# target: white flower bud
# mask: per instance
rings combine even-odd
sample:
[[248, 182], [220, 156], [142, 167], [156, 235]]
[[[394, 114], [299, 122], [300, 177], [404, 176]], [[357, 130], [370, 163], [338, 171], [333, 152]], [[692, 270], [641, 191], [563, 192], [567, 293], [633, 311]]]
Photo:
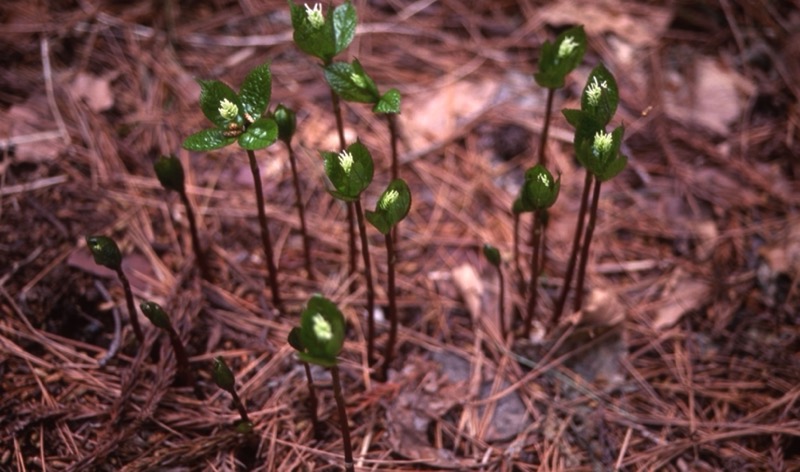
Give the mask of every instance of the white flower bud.
[[562, 59], [572, 54], [573, 51], [577, 48], [578, 44], [572, 36], [566, 36], [560, 44], [558, 51], [558, 57]]
[[220, 106], [218, 110], [221, 116], [227, 120], [231, 120], [235, 119], [238, 115], [239, 110], [237, 105], [227, 99], [222, 99], [220, 102]]
[[613, 142], [612, 133], [606, 133], [602, 131], [598, 131], [595, 135], [593, 142], [593, 148], [595, 155], [600, 156], [605, 156], [611, 149]]
[[307, 19], [309, 23], [313, 28], [318, 29], [324, 25], [325, 20], [324, 16], [322, 12], [322, 3], [316, 3], [310, 8], [308, 4], [304, 4], [306, 11]]
[[354, 160], [352, 154], [345, 150], [340, 152], [338, 158], [339, 162], [345, 174], [349, 174], [352, 168]]
[[324, 341], [328, 341], [332, 339], [333, 335], [332, 326], [320, 313], [317, 313], [312, 316], [313, 329], [315, 336], [319, 339]]
[[592, 82], [586, 90], [587, 97], [589, 104], [593, 106], [597, 106], [601, 97], [603, 90], [608, 88], [606, 80], [601, 83], [597, 81], [597, 76], [594, 76]]
[[382, 197], [379, 202], [379, 206], [384, 210], [388, 210], [393, 203], [399, 198], [399, 193], [396, 189], [392, 189], [385, 193]]

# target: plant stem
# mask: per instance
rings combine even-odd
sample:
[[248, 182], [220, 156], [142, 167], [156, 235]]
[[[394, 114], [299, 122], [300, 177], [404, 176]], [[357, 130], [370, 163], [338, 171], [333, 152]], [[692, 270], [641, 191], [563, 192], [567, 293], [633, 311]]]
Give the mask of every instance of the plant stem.
[[130, 320], [135, 336], [140, 344], [144, 344], [144, 336], [138, 320], [138, 317], [134, 302], [131, 286], [121, 267], [116, 270], [116, 272], [124, 290]]
[[548, 88], [546, 106], [543, 127], [540, 137], [540, 141], [538, 155], [538, 163], [545, 167], [546, 167], [547, 163], [545, 147], [549, 132], [549, 126], [554, 96], [555, 89]]
[[179, 192], [180, 197], [185, 209], [189, 223], [193, 250], [194, 250], [195, 256], [202, 278], [211, 281], [211, 272], [207, 262], [206, 255], [201, 247], [197, 225], [195, 215], [185, 189]]
[[364, 214], [360, 199], [356, 199], [353, 203], [357, 218], [361, 241], [361, 249], [364, 266], [364, 271], [367, 287], [367, 309], [368, 331], [368, 362], [369, 366], [373, 366], [376, 362], [374, 355], [375, 319], [374, 313], [375, 305], [375, 296], [371, 268], [369, 251], [367, 235]]
[[186, 386], [194, 384], [194, 377], [193, 373], [189, 368], [189, 364], [188, 355], [184, 346], [177, 332], [173, 326], [169, 323], [167, 330], [174, 353], [175, 353], [177, 366], [177, 377], [179, 384]]
[[577, 277], [575, 298], [573, 307], [574, 311], [580, 310], [582, 306], [584, 284], [586, 267], [588, 262], [589, 251], [595, 226], [600, 194], [601, 182], [598, 178], [595, 183], [592, 199], [591, 208], [582, 250], [580, 263]]
[[295, 192], [298, 212], [303, 243], [305, 262], [305, 266], [309, 279], [313, 281], [315, 278], [312, 268], [311, 260], [310, 243], [308, 235], [305, 217], [305, 213], [300, 186], [298, 173], [295, 154], [291, 142], [287, 139], [286, 144], [288, 151], [290, 164], [293, 177], [293, 181]]
[[[357, 257], [355, 228], [356, 224], [352, 205], [348, 204], [347, 207], [348, 233], [349, 244], [348, 248], [349, 274], [351, 277], [356, 273], [357, 267]], [[340, 146], [340, 150], [346, 150], [346, 142], [344, 132], [343, 118], [340, 101], [338, 96], [333, 89], [330, 89], [332, 105], [335, 117]], [[350, 289], [355, 291], [355, 284], [352, 284]]]
[[354, 463], [347, 416], [339, 374], [338, 366], [334, 364], [331, 368], [331, 372], [335, 399], [337, 404], [339, 420], [343, 441], [345, 465], [346, 472], [355, 472]]
[[504, 275], [501, 267], [498, 265], [496, 269], [498, 276], [499, 290], [498, 313], [501, 334], [504, 344], [507, 338], [508, 332], [506, 324], [504, 312], [505, 298], [505, 286]]
[[387, 345], [382, 374], [382, 380], [387, 381], [389, 368], [393, 357], [396, 343], [398, 328], [398, 318], [396, 297], [395, 276], [395, 264], [396, 254], [393, 245], [393, 237], [391, 229], [385, 236], [385, 242], [387, 254], [387, 270], [389, 305], [390, 332]]
[[232, 396], [233, 402], [235, 407], [239, 413], [242, 421], [246, 422], [250, 422], [246, 409], [243, 403], [237, 393], [234, 386], [229, 392]]
[[582, 196], [571, 250], [568, 260], [568, 265], [561, 291], [550, 324], [554, 324], [558, 323], [562, 314], [571, 285], [578, 254], [578, 250], [583, 235], [584, 223], [591, 189], [593, 181], [593, 177], [591, 173], [587, 171], [586, 174]]
[[[521, 217], [521, 213], [514, 213], [514, 226], [513, 249], [512, 255], [514, 264], [514, 268], [516, 275], [516, 288], [521, 300], [525, 300], [525, 289], [524, 276], [521, 268], [519, 248], [520, 244], [520, 238], [519, 233], [520, 229]], [[511, 327], [513, 332], [516, 319], [521, 319], [521, 312], [518, 304], [514, 302], [513, 306]]]
[[524, 336], [526, 339], [530, 336], [538, 295], [538, 278], [540, 269], [539, 264], [540, 243], [542, 230], [541, 223], [540, 210], [533, 212], [533, 234], [532, 243], [531, 276], [529, 288], [529, 294]]
[[396, 180], [399, 175], [398, 141], [397, 118], [395, 114], [390, 113], [386, 115], [387, 119], [390, 136], [391, 146], [391, 154], [392, 158], [391, 163], [391, 170], [392, 180]]
[[262, 186], [259, 167], [253, 150], [247, 150], [249, 160], [254, 182], [262, 244], [267, 262], [268, 274], [268, 281], [271, 289], [274, 306], [281, 312], [285, 312], [279, 289], [277, 269], [274, 260], [273, 250], [264, 206], [265, 206]]
[[318, 417], [318, 402], [311, 372], [310, 366], [307, 362], [303, 362], [304, 369], [306, 374], [309, 393], [308, 406], [312, 421], [314, 433], [314, 437], [319, 441], [322, 437], [322, 429]]

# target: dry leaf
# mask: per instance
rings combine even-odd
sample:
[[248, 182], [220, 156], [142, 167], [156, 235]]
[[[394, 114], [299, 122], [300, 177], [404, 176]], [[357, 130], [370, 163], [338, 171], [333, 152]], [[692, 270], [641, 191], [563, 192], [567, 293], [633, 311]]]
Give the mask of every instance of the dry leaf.
[[711, 292], [711, 288], [706, 282], [692, 278], [680, 271], [677, 275], [678, 279], [669, 293], [665, 294], [666, 304], [657, 311], [653, 324], [653, 328], [657, 330], [662, 330], [673, 326], [685, 313], [698, 308], [707, 302]]
[[474, 321], [483, 313], [481, 300], [484, 289], [483, 284], [476, 269], [471, 264], [463, 264], [452, 271], [452, 276], [455, 284], [464, 301], [466, 306]]
[[114, 72], [111, 76], [101, 77], [85, 73], [79, 73], [73, 80], [70, 88], [73, 95], [84, 100], [92, 112], [98, 113], [109, 110], [114, 104], [114, 98], [110, 83], [116, 75]]

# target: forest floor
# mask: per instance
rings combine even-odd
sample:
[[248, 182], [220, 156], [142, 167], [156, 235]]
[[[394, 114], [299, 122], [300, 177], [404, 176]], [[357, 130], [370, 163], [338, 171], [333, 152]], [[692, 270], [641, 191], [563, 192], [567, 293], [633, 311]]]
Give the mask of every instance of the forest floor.
[[[796, 1], [679, 0], [574, 2], [568, 1], [355, 0], [359, 32], [340, 60], [358, 58], [382, 90], [395, 86], [402, 94], [400, 175], [410, 183], [414, 206], [398, 229], [399, 351], [388, 382], [371, 379], [365, 353], [365, 290], [360, 278], [350, 291], [345, 208], [326, 193], [318, 150], [336, 150], [338, 142], [329, 93], [318, 63], [295, 47], [285, 0], [186, 2], [59, 2], [5, 2], [0, 17], [0, 399], [0, 470], [34, 471], [341, 470], [342, 442], [329, 373], [314, 367], [323, 433], [316, 439], [310, 426], [305, 372], [285, 339], [311, 293], [322, 293], [340, 305], [348, 321], [348, 336], [340, 360], [357, 470], [800, 470], [800, 105], [800, 4]], [[557, 91], [547, 151], [551, 170], [562, 177], [561, 196], [549, 215], [546, 270], [540, 280], [540, 318], [551, 314], [565, 271], [585, 174], [573, 157], [572, 132], [559, 110], [579, 107], [580, 92], [592, 67], [603, 62], [617, 77], [621, 99], [614, 124], [625, 123], [626, 171], [604, 185], [588, 270], [586, 305], [546, 331], [539, 321], [533, 337], [503, 343], [498, 331], [498, 278], [479, 250], [485, 242], [498, 246], [505, 259], [509, 318], [522, 301], [511, 266], [513, 220], [510, 210], [526, 169], [535, 163], [547, 95], [532, 79], [541, 44], [572, 24], [584, 24], [589, 42], [584, 62]], [[236, 88], [250, 68], [271, 62], [273, 106], [282, 102], [298, 111], [297, 149], [317, 280], [307, 277], [286, 149], [280, 142], [258, 153], [286, 311], [280, 314], [271, 305], [248, 159], [237, 145], [204, 154], [181, 150], [183, 138], [209, 125], [198, 107], [198, 78], [222, 80]], [[197, 389], [173, 386], [175, 363], [167, 338], [142, 317], [146, 343], [140, 348], [131, 332], [121, 286], [112, 273], [94, 264], [83, 238], [94, 233], [111, 236], [120, 244], [137, 301], [154, 300], [167, 307], [188, 347]], [[199, 280], [181, 200], [160, 188], [152, 162], [165, 153], [178, 155], [187, 172], [188, 191], [212, 265], [213, 282]], [[389, 180], [387, 126], [361, 104], [344, 104], [346, 137], [363, 141], [377, 159], [375, 181], [364, 195], [370, 209]], [[226, 359], [255, 427], [251, 435], [237, 434], [231, 396], [215, 387], [208, 371], [215, 355]], [[386, 256], [381, 234], [369, 228], [380, 315], [386, 304]], [[378, 317], [378, 347], [387, 339], [387, 323]], [[522, 218], [522, 235], [530, 233], [528, 218]], [[520, 257], [532, 257], [526, 242]]]

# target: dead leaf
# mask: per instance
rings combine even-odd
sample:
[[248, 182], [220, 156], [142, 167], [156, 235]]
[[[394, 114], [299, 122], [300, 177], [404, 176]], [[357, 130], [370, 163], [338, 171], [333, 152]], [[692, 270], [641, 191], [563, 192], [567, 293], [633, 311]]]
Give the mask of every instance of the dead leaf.
[[693, 278], [681, 271], [676, 274], [677, 281], [673, 285], [672, 290], [665, 294], [666, 304], [659, 308], [653, 321], [653, 329], [660, 330], [666, 329], [674, 325], [685, 313], [698, 308], [708, 301], [711, 291], [710, 285], [704, 281]]
[[70, 90], [74, 96], [83, 99], [91, 110], [96, 113], [106, 111], [113, 107], [114, 103], [114, 98], [110, 83], [115, 78], [117, 74], [113, 73], [104, 77], [99, 77], [91, 74], [83, 73], [78, 73], [71, 83]]
[[452, 276], [455, 284], [464, 301], [466, 306], [474, 322], [483, 313], [481, 299], [484, 291], [483, 284], [476, 269], [471, 264], [463, 264], [452, 271]]
[[610, 327], [614, 326], [622, 322], [626, 317], [626, 313], [622, 305], [617, 297], [611, 290], [596, 288], [591, 290], [582, 310], [579, 323], [579, 327], [589, 327], [593, 328]]

